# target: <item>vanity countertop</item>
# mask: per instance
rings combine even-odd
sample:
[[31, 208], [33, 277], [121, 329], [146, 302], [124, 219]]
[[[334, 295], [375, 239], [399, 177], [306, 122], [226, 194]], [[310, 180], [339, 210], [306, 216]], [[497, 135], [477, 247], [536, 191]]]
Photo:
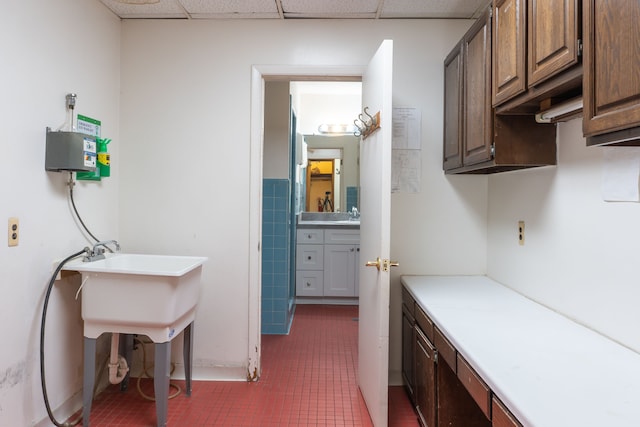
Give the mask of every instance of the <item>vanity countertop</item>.
[[301, 221], [299, 220], [297, 224], [298, 228], [333, 228], [360, 229], [360, 221], [358, 220], [327, 221], [317, 220], [307, 220]]

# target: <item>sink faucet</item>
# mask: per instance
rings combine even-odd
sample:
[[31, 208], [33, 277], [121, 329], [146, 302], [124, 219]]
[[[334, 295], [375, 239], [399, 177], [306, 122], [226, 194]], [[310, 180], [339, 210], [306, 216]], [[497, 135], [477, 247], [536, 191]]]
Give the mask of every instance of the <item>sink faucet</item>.
[[104, 252], [105, 252], [105, 248], [110, 250], [107, 245], [111, 244], [115, 244], [116, 251], [120, 251], [120, 244], [115, 240], [108, 240], [106, 241], [100, 241], [94, 244], [92, 249], [89, 251], [88, 255], [84, 256], [83, 259], [84, 262], [90, 262], [102, 259], [105, 259]]
[[357, 208], [358, 207], [353, 206], [351, 211], [349, 213], [350, 219], [354, 219], [352, 220], [358, 219], [360, 218], [360, 214]]

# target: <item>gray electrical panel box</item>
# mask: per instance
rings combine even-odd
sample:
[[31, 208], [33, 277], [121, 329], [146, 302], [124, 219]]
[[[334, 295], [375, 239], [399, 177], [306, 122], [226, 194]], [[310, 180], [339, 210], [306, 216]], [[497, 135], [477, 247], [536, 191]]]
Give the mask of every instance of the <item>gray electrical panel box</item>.
[[53, 132], [47, 129], [46, 138], [46, 146], [45, 169], [48, 171], [94, 171], [96, 167], [97, 154], [95, 137], [85, 134], [77, 132], [67, 132], [61, 131]]

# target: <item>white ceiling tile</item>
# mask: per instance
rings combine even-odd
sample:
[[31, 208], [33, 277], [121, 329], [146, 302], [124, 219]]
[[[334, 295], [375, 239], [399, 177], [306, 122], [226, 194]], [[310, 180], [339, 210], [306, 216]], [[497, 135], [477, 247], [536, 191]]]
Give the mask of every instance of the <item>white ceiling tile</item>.
[[378, 8], [379, 0], [353, 0], [349, 1], [341, 0], [282, 0], [282, 8], [285, 15], [293, 15], [298, 14], [302, 15], [329, 16], [355, 15], [370, 14], [375, 15]]
[[99, 0], [104, 4], [118, 16], [122, 18], [187, 18], [187, 15], [182, 7], [174, 0], [160, 0], [156, 3], [150, 4], [134, 4], [133, 1], [129, 4], [114, 0]]
[[471, 18], [478, 15], [478, 11], [489, 5], [490, 0], [423, 0], [419, 1], [413, 0], [385, 0], [380, 17], [386, 18]]
[[187, 11], [191, 14], [245, 14], [249, 15], [256, 14], [261, 14], [278, 13], [277, 5], [275, 0], [180, 0]]

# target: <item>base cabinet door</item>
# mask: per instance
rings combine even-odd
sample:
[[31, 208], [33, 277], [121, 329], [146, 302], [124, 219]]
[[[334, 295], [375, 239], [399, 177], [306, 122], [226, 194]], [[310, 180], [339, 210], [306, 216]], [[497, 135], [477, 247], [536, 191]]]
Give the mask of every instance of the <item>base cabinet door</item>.
[[416, 326], [415, 365], [415, 403], [419, 419], [423, 426], [432, 427], [436, 427], [436, 404], [437, 400], [436, 395], [436, 351], [434, 346], [426, 337], [420, 329]]
[[415, 361], [414, 363], [416, 342], [415, 331], [415, 320], [409, 310], [411, 310], [403, 303], [402, 324], [402, 374], [407, 392], [411, 401], [415, 406], [415, 375], [414, 371], [415, 367]]
[[356, 259], [357, 249], [355, 245], [330, 244], [324, 244], [324, 296], [341, 297], [353, 297], [357, 296], [356, 291]]

